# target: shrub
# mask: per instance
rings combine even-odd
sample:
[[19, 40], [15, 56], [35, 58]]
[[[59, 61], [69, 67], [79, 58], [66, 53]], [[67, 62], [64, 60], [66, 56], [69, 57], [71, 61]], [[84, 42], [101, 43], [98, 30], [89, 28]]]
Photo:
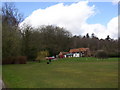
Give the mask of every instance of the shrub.
[[20, 60], [20, 64], [26, 64], [27, 62], [27, 57], [25, 56], [21, 56], [23, 57], [19, 58]]
[[39, 51], [37, 54], [36, 60], [40, 62], [40, 60], [44, 60], [45, 58], [45, 57], [49, 56], [49, 52], [46, 50], [44, 51]]
[[98, 50], [95, 55], [97, 58], [107, 58], [107, 53], [103, 50]]
[[4, 58], [2, 62], [2, 64], [13, 64], [14, 62], [14, 57], [6, 57], [8, 58]]
[[26, 64], [27, 61], [27, 57], [25, 56], [18, 56], [17, 58], [16, 56], [15, 64]]
[[119, 51], [117, 52], [109, 52], [108, 55], [110, 57], [120, 57], [120, 52]]
[[26, 64], [27, 60], [27, 57], [25, 56], [19, 56], [15, 57], [11, 56], [12, 57], [8, 57], [4, 59], [3, 58], [2, 64]]

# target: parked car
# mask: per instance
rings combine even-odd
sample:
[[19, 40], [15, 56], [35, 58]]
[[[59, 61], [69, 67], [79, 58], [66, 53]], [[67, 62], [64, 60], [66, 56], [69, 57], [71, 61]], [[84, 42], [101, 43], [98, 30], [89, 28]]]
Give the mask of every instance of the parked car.
[[56, 58], [53, 56], [51, 57], [46, 57], [46, 60], [52, 60]]

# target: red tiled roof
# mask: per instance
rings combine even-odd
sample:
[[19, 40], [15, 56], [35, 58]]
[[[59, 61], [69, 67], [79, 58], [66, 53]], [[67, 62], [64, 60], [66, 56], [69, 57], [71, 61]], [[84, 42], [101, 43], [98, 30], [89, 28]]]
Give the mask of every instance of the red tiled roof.
[[71, 53], [75, 52], [79, 52], [79, 49], [70, 49], [69, 53], [70, 52]]
[[70, 52], [71, 53], [75, 52], [86, 51], [90, 49], [88, 48], [79, 48], [77, 49], [70, 49], [69, 53]]
[[86, 51], [90, 48], [77, 48], [81, 51]]

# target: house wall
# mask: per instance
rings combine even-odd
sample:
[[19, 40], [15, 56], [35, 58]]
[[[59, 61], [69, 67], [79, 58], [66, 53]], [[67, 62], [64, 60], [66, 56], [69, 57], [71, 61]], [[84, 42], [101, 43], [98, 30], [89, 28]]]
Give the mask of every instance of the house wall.
[[65, 58], [68, 56], [64, 55]]
[[87, 52], [76, 52], [78, 53], [73, 53], [73, 57], [82, 57], [87, 56]]
[[74, 52], [73, 57], [80, 57], [80, 53], [75, 53]]

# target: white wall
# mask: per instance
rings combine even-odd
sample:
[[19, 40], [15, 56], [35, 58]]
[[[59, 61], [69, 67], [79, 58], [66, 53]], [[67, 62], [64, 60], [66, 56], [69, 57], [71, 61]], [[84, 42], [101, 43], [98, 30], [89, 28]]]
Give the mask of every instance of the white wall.
[[66, 55], [63, 56], [66, 58]]
[[79, 57], [81, 55], [79, 53], [75, 53], [74, 52], [73, 57]]

